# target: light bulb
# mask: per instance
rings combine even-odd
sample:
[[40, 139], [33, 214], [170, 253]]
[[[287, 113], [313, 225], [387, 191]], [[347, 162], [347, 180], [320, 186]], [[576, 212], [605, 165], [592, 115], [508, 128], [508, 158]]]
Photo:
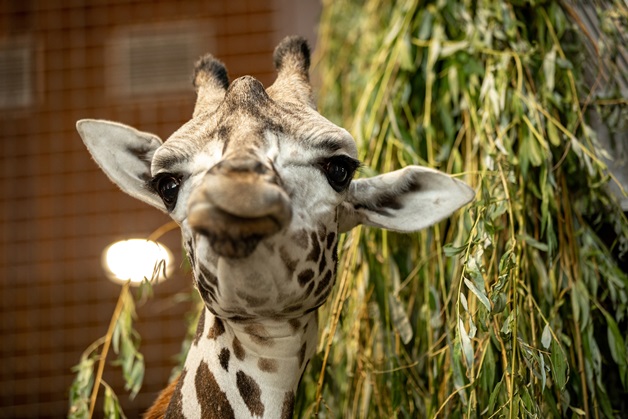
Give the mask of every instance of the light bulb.
[[102, 257], [102, 261], [103, 267], [108, 278], [114, 282], [123, 283], [130, 280], [132, 285], [138, 285], [145, 279], [159, 282], [165, 280], [172, 270], [172, 266], [173, 256], [169, 249], [161, 243], [144, 239], [129, 239], [116, 242], [108, 246], [104, 251]]

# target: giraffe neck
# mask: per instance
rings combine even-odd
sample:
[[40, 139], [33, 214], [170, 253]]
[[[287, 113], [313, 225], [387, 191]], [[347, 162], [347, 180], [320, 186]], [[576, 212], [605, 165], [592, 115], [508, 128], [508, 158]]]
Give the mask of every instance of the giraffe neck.
[[196, 336], [191, 346], [180, 378], [169, 405], [167, 417], [218, 417], [222, 418], [237, 417], [292, 418], [296, 389], [307, 362], [314, 352], [317, 338], [317, 315], [311, 312], [299, 319], [285, 320], [271, 320], [255, 323], [228, 322], [220, 319], [205, 308], [200, 318]]

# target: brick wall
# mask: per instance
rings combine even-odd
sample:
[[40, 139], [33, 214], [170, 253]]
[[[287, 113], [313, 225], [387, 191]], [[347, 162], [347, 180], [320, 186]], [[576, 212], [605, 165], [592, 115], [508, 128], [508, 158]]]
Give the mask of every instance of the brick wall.
[[[232, 78], [249, 73], [268, 86], [274, 78], [271, 53], [278, 39], [295, 30], [312, 38], [318, 1], [200, 0], [98, 1], [0, 0], [0, 54], [0, 93], [6, 96], [0, 103], [0, 316], [0, 418], [63, 417], [67, 412], [67, 393], [73, 378], [71, 367], [78, 362], [82, 350], [105, 333], [120, 287], [106, 280], [100, 265], [100, 254], [107, 244], [124, 237], [145, 237], [168, 220], [166, 216], [122, 193], [110, 183], [90, 158], [74, 128], [76, 120], [87, 117], [117, 120], [165, 138], [191, 116], [195, 93], [189, 88], [138, 92], [126, 90], [118, 78], [120, 69], [129, 64], [123, 48], [129, 37], [171, 34], [193, 30], [192, 47], [210, 51], [226, 63]], [[140, 332], [147, 370], [142, 393], [131, 402], [121, 387], [119, 370], [111, 367], [105, 377], [119, 395], [128, 417], [136, 417], [149, 406], [159, 390], [165, 386], [185, 331], [184, 315], [191, 306], [177, 301], [176, 295], [190, 291], [190, 276], [179, 270], [166, 282], [155, 287], [155, 297], [138, 309], [137, 327]], [[182, 260], [178, 232], [170, 232], [162, 238], [175, 254], [177, 266]], [[24, 58], [19, 64], [14, 57]]]

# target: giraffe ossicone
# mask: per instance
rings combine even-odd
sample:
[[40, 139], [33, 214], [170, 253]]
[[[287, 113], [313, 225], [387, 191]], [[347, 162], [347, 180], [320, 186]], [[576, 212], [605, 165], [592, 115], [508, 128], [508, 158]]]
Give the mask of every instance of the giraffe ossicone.
[[335, 280], [338, 236], [360, 224], [404, 232], [415, 231], [440, 221], [473, 199], [474, 193], [467, 185], [435, 170], [414, 166], [371, 178], [352, 179], [359, 165], [356, 144], [349, 133], [321, 116], [315, 108], [308, 76], [310, 54], [306, 41], [298, 37], [287, 37], [275, 50], [274, 61], [279, 76], [266, 90], [258, 80], [246, 75], [230, 83], [224, 65], [209, 54], [196, 64], [194, 80], [197, 96], [193, 117], [163, 143], [158, 137], [118, 123], [100, 120], [82, 120], [77, 123], [79, 133], [98, 165], [123, 191], [167, 213], [180, 225], [184, 245], [193, 268], [194, 280], [205, 306], [181, 376], [163, 392], [146, 417], [194, 418], [199, 417], [292, 417], [296, 389], [307, 362], [315, 351], [318, 330], [316, 310], [328, 297]]

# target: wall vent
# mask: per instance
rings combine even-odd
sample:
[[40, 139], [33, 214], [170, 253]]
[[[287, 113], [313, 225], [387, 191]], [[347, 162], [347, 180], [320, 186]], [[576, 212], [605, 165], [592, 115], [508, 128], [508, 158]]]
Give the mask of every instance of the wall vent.
[[110, 85], [116, 94], [127, 96], [137, 96], [180, 92], [192, 90], [192, 74], [194, 62], [198, 59], [201, 54], [199, 33], [195, 30], [197, 25], [152, 26], [147, 28], [134, 28], [119, 32], [114, 38], [110, 63], [114, 66], [109, 73], [112, 78]]

